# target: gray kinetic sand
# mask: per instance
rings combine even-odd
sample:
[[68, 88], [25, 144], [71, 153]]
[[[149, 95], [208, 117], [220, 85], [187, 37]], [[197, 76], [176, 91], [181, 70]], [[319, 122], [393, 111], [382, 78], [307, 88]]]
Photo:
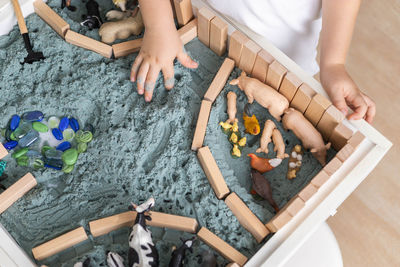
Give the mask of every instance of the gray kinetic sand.
[[[131, 202], [140, 203], [152, 195], [157, 200], [154, 210], [168, 213], [197, 218], [201, 226], [208, 228], [250, 258], [261, 247], [249, 233], [242, 228], [223, 201], [217, 200], [198, 162], [196, 155], [190, 148], [201, 100], [223, 60], [196, 39], [185, 46], [188, 52], [200, 65], [197, 70], [189, 70], [176, 63], [175, 68], [176, 87], [169, 93], [164, 89], [162, 79], [158, 78], [154, 99], [151, 104], [145, 103], [143, 97], [137, 95], [135, 86], [129, 80], [130, 67], [136, 54], [118, 60], [106, 59], [95, 53], [70, 45], [62, 39], [35, 14], [26, 19], [35, 51], [44, 51], [47, 60], [29, 65], [20, 65], [26, 53], [17, 27], [7, 36], [0, 37], [0, 102], [1, 110], [0, 125], [4, 127], [11, 115], [31, 110], [41, 110], [47, 115], [73, 115], [83, 122], [90, 121], [96, 129], [95, 138], [90, 144], [88, 151], [80, 156], [72, 174], [67, 175], [50, 169], [33, 172], [39, 184], [0, 216], [0, 221], [29, 255], [33, 247], [82, 225], [89, 232], [88, 222], [94, 220], [126, 211]], [[228, 85], [214, 103], [204, 143], [209, 146], [218, 163], [231, 190], [236, 192], [262, 221], [266, 222], [274, 216], [273, 210], [266, 201], [257, 201], [248, 193], [250, 189], [249, 160], [245, 155], [258, 147], [258, 139], [248, 136], [250, 146], [244, 149], [242, 159], [233, 159], [230, 155], [230, 144], [217, 123], [227, 120], [225, 96], [230, 89], [238, 93], [238, 113], [240, 118], [247, 98], [233, 86]], [[117, 251], [127, 259], [129, 229], [125, 228], [98, 238], [90, 236], [89, 240], [41, 262], [53, 266], [72, 266], [76, 261], [90, 257], [94, 266], [105, 266], [105, 253], [109, 250]], [[306, 153], [302, 169], [297, 178], [291, 181], [286, 179], [287, 160], [274, 170], [265, 175], [272, 185], [274, 198], [281, 207], [305, 185], [322, 168], [313, 157]], [[180, 244], [179, 237], [191, 237], [180, 232], [151, 227], [161, 259], [161, 266], [166, 266], [170, 258], [171, 246]], [[88, 32], [78, 24], [81, 14], [59, 9], [59, 1], [50, 1], [50, 5], [67, 20], [73, 30], [97, 38], [97, 31]], [[3, 184], [9, 186], [31, 169], [17, 166], [8, 155], [6, 172], [9, 177]], [[200, 261], [202, 251], [209, 248], [200, 242], [196, 242], [193, 255], [189, 253], [187, 266], [196, 266]], [[292, 133], [285, 133], [284, 138], [288, 143], [287, 152], [299, 142]], [[262, 125], [266, 118], [271, 118], [267, 111], [258, 106], [256, 115]], [[103, 12], [111, 7], [111, 1], [98, 1], [104, 8]], [[76, 0], [73, 5], [80, 6], [81, 13], [85, 13], [85, 8]], [[236, 69], [229, 79], [236, 77], [240, 73]], [[219, 264], [227, 262], [219, 255]], [[330, 150], [329, 159], [334, 155]]]

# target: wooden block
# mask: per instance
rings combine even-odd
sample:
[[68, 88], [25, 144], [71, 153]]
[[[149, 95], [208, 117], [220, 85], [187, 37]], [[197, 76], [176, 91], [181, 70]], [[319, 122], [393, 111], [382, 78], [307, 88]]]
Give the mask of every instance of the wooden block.
[[225, 202], [226, 204], [237, 218], [240, 224], [248, 231], [253, 235], [259, 244], [270, 232], [260, 220], [259, 220], [239, 197], [233, 192], [226, 197]]
[[137, 39], [116, 44], [112, 45], [113, 53], [114, 53], [114, 57], [117, 58], [123, 57], [128, 55], [139, 51], [141, 47], [142, 42], [142, 38]]
[[211, 109], [212, 102], [207, 100], [203, 100], [200, 109], [197, 122], [195, 131], [192, 143], [192, 145], [191, 149], [195, 151], [203, 146], [203, 143], [205, 135], [209, 117]]
[[341, 161], [336, 157], [334, 157], [328, 164], [324, 166], [323, 170], [330, 176], [334, 174], [340, 167], [342, 165], [342, 161]]
[[246, 74], [250, 74], [252, 71], [257, 55], [260, 51], [261, 49], [262, 48], [253, 41], [249, 39], [244, 45], [242, 49], [242, 53], [240, 57], [239, 66], [241, 70], [245, 71]]
[[273, 233], [277, 232], [279, 230], [285, 226], [293, 217], [285, 210], [281, 210], [278, 214], [273, 217], [265, 226]]
[[221, 19], [217, 16], [211, 20], [210, 29], [210, 49], [215, 52], [218, 56], [222, 56], [226, 51], [228, 33], [227, 35], [228, 28], [228, 24]]
[[311, 181], [311, 182], [315, 187], [320, 188], [330, 177], [330, 175], [325, 172], [323, 168]]
[[349, 139], [350, 139], [353, 133], [352, 131], [341, 122], [335, 127], [331, 135], [329, 140], [336, 151], [338, 151], [344, 147]]
[[318, 188], [316, 187], [311, 183], [310, 183], [304, 187], [298, 194], [299, 197], [305, 202], [306, 202], [317, 192]]
[[175, 10], [176, 15], [179, 26], [183, 26], [189, 22], [193, 17], [193, 12], [192, 7], [191, 0], [174, 0], [174, 4]]
[[214, 102], [217, 97], [225, 85], [234, 67], [234, 61], [226, 57], [223, 63], [217, 73], [207, 91], [204, 96], [204, 99]]
[[112, 46], [105, 44], [101, 42], [88, 37], [70, 30], [68, 30], [65, 36], [65, 40], [69, 43], [98, 53], [105, 57], [110, 58], [111, 58], [113, 51], [113, 50]]
[[346, 145], [342, 147], [338, 153], [337, 153], [335, 157], [336, 157], [342, 162], [343, 162], [348, 158], [349, 158], [354, 151], [354, 149], [350, 144], [346, 144]]
[[214, 12], [213, 12], [209, 9], [205, 7], [202, 7], [198, 12], [198, 38], [202, 43], [208, 47], [210, 46], [210, 29], [211, 21], [215, 16]]
[[0, 195], [0, 214], [1, 214], [6, 210], [15, 202], [28, 192], [30, 190], [37, 185], [37, 181], [31, 173], [28, 173], [25, 175], [12, 185], [3, 192]]
[[0, 143], [0, 159], [2, 159], [8, 155], [8, 151], [7, 150], [3, 145], [3, 144]]
[[35, 259], [39, 261], [49, 257], [58, 253], [68, 248], [80, 243], [88, 238], [85, 231], [83, 227], [78, 228], [49, 241], [38, 246], [32, 249], [32, 252]]
[[[115, 230], [119, 229], [123, 227], [132, 227], [135, 221], [137, 214], [134, 210], [118, 214], [104, 218], [89, 222], [90, 231], [93, 236], [96, 237], [107, 234]], [[191, 233], [195, 233], [198, 227], [197, 219], [187, 217], [157, 212], [152, 211], [150, 213], [152, 220], [150, 221], [146, 220], [147, 225], [151, 226], [168, 228]]]
[[288, 72], [285, 76], [279, 89], [279, 92], [287, 98], [289, 102], [291, 102], [297, 91], [300, 86], [301, 86], [302, 82], [296, 75], [290, 72]]
[[197, 18], [195, 18], [184, 26], [179, 29], [178, 32], [179, 35], [181, 40], [184, 45], [191, 41], [192, 40], [197, 37], [198, 33], [198, 22]]
[[215, 193], [217, 198], [221, 199], [230, 193], [229, 189], [217, 164], [208, 146], [198, 149], [197, 155], [200, 163], [206, 175], [209, 182]]
[[263, 49], [257, 54], [251, 75], [252, 77], [256, 78], [262, 82], [265, 83], [269, 66], [274, 60], [274, 58], [265, 50]]
[[319, 132], [320, 132], [324, 139], [326, 141], [330, 140], [330, 137], [332, 133], [335, 128], [345, 117], [343, 113], [338, 110], [335, 106], [331, 105], [326, 110], [320, 120], [316, 127]]
[[318, 93], [314, 95], [311, 101], [304, 114], [307, 119], [315, 126], [317, 125], [323, 114], [327, 108], [331, 105], [332, 105], [331, 101], [329, 100], [324, 96]]
[[203, 226], [197, 234], [200, 240], [201, 240], [209, 246], [220, 253], [222, 256], [230, 261], [235, 262], [241, 265], [241, 266], [244, 265], [247, 260], [247, 257], [242, 254], [227, 243], [216, 235]]
[[46, 4], [41, 0], [36, 0], [33, 4], [34, 9], [36, 14], [39, 16], [51, 27], [63, 38], [64, 38], [67, 32], [70, 28], [70, 25], [65, 21], [55, 12]]
[[238, 67], [239, 65], [242, 52], [242, 50], [245, 44], [249, 39], [248, 37], [241, 32], [237, 30], [231, 34], [230, 38], [228, 56], [235, 61], [235, 66]]
[[355, 150], [358, 147], [365, 138], [365, 137], [361, 132], [357, 131], [357, 133], [356, 131], [348, 141], [347, 143], [350, 144]]
[[304, 83], [298, 88], [298, 89], [290, 104], [290, 106], [296, 109], [304, 114], [312, 99], [316, 93], [311, 87]]
[[268, 72], [266, 78], [266, 84], [270, 85], [273, 88], [279, 91], [279, 89], [283, 80], [283, 79], [287, 72], [287, 69], [281, 64], [277, 61], [275, 60], [269, 65], [268, 70]]
[[305, 206], [305, 202], [300, 198], [301, 197], [295, 196], [285, 205], [284, 209], [293, 217]]

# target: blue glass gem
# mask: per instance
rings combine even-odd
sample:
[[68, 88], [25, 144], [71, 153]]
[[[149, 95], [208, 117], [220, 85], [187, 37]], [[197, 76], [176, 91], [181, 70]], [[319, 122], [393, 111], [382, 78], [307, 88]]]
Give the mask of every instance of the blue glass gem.
[[67, 129], [69, 125], [69, 119], [67, 117], [63, 117], [60, 121], [59, 125], [59, 129], [62, 133], [65, 129]]
[[54, 137], [58, 140], [62, 140], [63, 139], [63, 135], [61, 131], [57, 128], [53, 128], [55, 129], [52, 129], [52, 133]]
[[48, 165], [52, 167], [60, 168], [60, 170], [63, 166], [63, 161], [61, 160], [52, 159], [44, 158], [44, 162], [45, 166]]
[[44, 167], [49, 168], [51, 168], [57, 170], [62, 170], [62, 167], [58, 167], [47, 164], [44, 164]]
[[69, 121], [69, 123], [70, 127], [75, 131], [73, 132], [77, 132], [80, 128], [78, 121], [74, 118], [70, 118]]
[[53, 148], [52, 149], [46, 150], [45, 153], [45, 158], [49, 160], [62, 160], [63, 151], [57, 150]]
[[13, 131], [19, 126], [20, 121], [20, 117], [17, 115], [13, 115], [10, 122], [10, 130]]
[[56, 147], [56, 150], [63, 151], [63, 152], [71, 148], [71, 143], [67, 141], [66, 141], [64, 142], [63, 142]]
[[30, 158], [34, 158], [41, 157], [41, 153], [39, 151], [35, 150], [28, 150], [28, 151], [25, 155]]
[[35, 142], [39, 139], [39, 133], [37, 131], [31, 130], [31, 131], [27, 133], [24, 137], [19, 140], [19, 146], [22, 147], [27, 147], [34, 143]]
[[10, 141], [3, 144], [3, 146], [8, 150], [10, 150], [14, 148], [18, 145], [18, 142], [16, 141]]
[[30, 122], [39, 121], [43, 120], [44, 116], [44, 114], [40, 111], [29, 111], [31, 112], [27, 112], [22, 115], [22, 119], [27, 122]]
[[22, 122], [24, 123], [20, 123], [20, 125], [15, 130], [13, 133], [14, 137], [18, 140], [22, 138], [31, 131], [32, 127], [32, 124], [30, 123]]

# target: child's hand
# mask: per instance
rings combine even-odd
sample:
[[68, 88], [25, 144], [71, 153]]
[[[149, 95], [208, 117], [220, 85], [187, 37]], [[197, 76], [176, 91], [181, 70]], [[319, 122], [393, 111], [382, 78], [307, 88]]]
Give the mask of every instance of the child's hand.
[[174, 67], [173, 62], [176, 57], [182, 65], [188, 68], [197, 68], [198, 64], [191, 59], [185, 51], [177, 31], [174, 26], [172, 27], [167, 26], [165, 27], [158, 27], [147, 29], [143, 38], [141, 49], [132, 66], [131, 75], [131, 81], [133, 82], [137, 81], [137, 90], [140, 95], [145, 94], [145, 101], [150, 102], [152, 98], [154, 86], [159, 74], [160, 70], [163, 72], [165, 88], [169, 90], [173, 88], [174, 84]]
[[372, 123], [376, 110], [375, 103], [366, 95], [359, 90], [357, 86], [348, 74], [343, 64], [338, 64], [322, 67], [320, 75], [322, 85], [327, 92], [335, 106], [343, 113], [347, 115], [349, 106], [354, 112], [346, 117], [355, 120], [364, 118], [368, 123]]

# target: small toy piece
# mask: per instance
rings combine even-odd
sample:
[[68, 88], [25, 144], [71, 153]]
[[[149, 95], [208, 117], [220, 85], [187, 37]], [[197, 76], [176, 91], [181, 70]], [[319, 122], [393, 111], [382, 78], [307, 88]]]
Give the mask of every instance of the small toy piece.
[[90, 258], [88, 258], [83, 262], [79, 262], [75, 263], [73, 267], [90, 267]]
[[81, 23], [82, 26], [86, 26], [91, 30], [95, 28], [100, 28], [101, 24], [102, 26], [102, 21], [100, 16], [99, 7], [98, 3], [94, 0], [89, 0], [86, 4], [87, 11], [87, 15], [83, 15], [82, 17], [83, 21]]
[[[141, 13], [137, 7], [133, 13], [122, 19], [117, 21], [107, 22], [102, 25], [99, 30], [99, 34], [101, 37], [101, 41], [109, 44], [113, 42], [118, 39], [125, 39], [132, 35], [138, 35], [143, 31], [144, 25]], [[122, 12], [116, 13], [119, 11], [107, 12], [107, 19], [115, 19], [121, 17], [123, 17]]]
[[331, 144], [329, 142], [325, 145], [321, 135], [313, 125], [306, 119], [302, 113], [292, 108], [286, 110], [282, 120], [283, 126], [286, 130], [292, 130], [297, 137], [302, 141], [302, 144], [305, 149], [310, 149], [310, 151], [313, 155], [320, 163], [323, 167], [326, 163], [326, 159], [327, 149], [329, 149]]
[[289, 103], [287, 99], [283, 95], [279, 94], [276, 90], [254, 78], [247, 77], [246, 73], [243, 70], [241, 74], [237, 79], [232, 80], [230, 83], [232, 85], [238, 85], [241, 90], [244, 91], [247, 97], [250, 104], [255, 100], [262, 106], [268, 109], [270, 113], [277, 121], [281, 121], [281, 117], [285, 110], [289, 107]]
[[169, 263], [169, 267], [182, 267], [184, 266], [184, 262], [186, 250], [188, 250], [192, 253], [193, 253], [193, 249], [192, 248], [195, 237], [193, 237], [193, 238], [185, 240], [183, 240], [181, 239], [183, 243], [179, 248], [175, 248], [172, 253], [172, 257]]
[[217, 262], [216, 257], [213, 252], [209, 250], [206, 250], [202, 252], [201, 256], [202, 258], [201, 267], [217, 267]]
[[267, 120], [265, 123], [262, 135], [260, 141], [260, 146], [256, 151], [256, 153], [259, 153], [263, 152], [266, 154], [268, 154], [268, 145], [271, 141], [271, 138], [273, 130], [277, 127], [276, 126], [274, 122], [270, 120]]
[[288, 168], [287, 179], [291, 179], [295, 178], [298, 172], [299, 172], [302, 165], [302, 161], [303, 153], [302, 147], [299, 145], [295, 145], [297, 146], [294, 146], [291, 152], [291, 153], [288, 164]]
[[229, 91], [227, 95], [227, 112], [229, 117], [227, 121], [226, 122], [231, 124], [238, 121], [238, 120], [236, 117], [237, 109], [236, 105], [237, 95], [233, 91]]
[[233, 147], [232, 151], [232, 155], [237, 157], [241, 157], [241, 152], [237, 144], [234, 144]]
[[63, 8], [67, 7], [67, 9], [73, 12], [76, 11], [77, 8], [76, 7], [71, 5], [71, 0], [62, 0], [61, 7], [61, 9], [65, 9]]
[[251, 111], [251, 109], [247, 103], [244, 108], [243, 117], [245, 129], [246, 132], [253, 135], [258, 135], [260, 132], [260, 126], [258, 120], [255, 115]]
[[275, 128], [272, 133], [272, 140], [274, 144], [274, 151], [277, 152], [276, 158], [281, 158], [281, 159], [289, 157], [290, 156], [286, 153], [285, 152], [285, 144], [283, 140], [282, 136], [280, 132], [277, 128]]
[[125, 267], [124, 263], [122, 262], [124, 261], [122, 257], [118, 254], [113, 252], [108, 252], [107, 255], [107, 263], [109, 267]]
[[232, 125], [230, 123], [226, 122], [220, 122], [219, 124], [224, 130], [228, 130], [232, 129]]
[[283, 160], [278, 158], [268, 159], [259, 157], [256, 155], [252, 153], [251, 153], [247, 155], [251, 158], [250, 163], [252, 168], [258, 171], [262, 174], [271, 170], [278, 166], [282, 161]]
[[39, 61], [45, 58], [42, 52], [35, 52], [32, 50], [32, 46], [29, 37], [28, 31], [18, 0], [12, 0], [12, 2], [17, 19], [21, 35], [22, 35], [24, 41], [25, 47], [28, 53], [27, 57], [25, 57], [23, 62], [21, 62], [21, 64], [25, 64], [26, 63], [31, 64], [36, 61]]
[[278, 206], [272, 197], [272, 192], [270, 184], [266, 178], [259, 172], [254, 169], [251, 170], [252, 182], [252, 187], [253, 189], [258, 195], [267, 200], [277, 213], [278, 211], [279, 213], [279, 208]]
[[126, 6], [127, 0], [112, 0], [112, 2], [113, 2], [115, 6], [119, 7], [122, 11], [126, 11]]

